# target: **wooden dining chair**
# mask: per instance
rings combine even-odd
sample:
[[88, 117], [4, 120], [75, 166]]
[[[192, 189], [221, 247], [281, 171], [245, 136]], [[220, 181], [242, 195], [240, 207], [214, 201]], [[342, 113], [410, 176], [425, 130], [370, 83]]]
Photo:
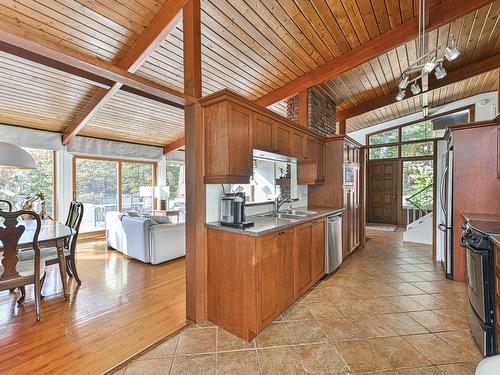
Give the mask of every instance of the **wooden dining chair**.
[[6, 200], [0, 199], [0, 211], [5, 211], [2, 207], [3, 205], [3, 207], [7, 206], [7, 212], [11, 212], [13, 208], [13, 206], [11, 202]]
[[[80, 286], [81, 280], [77, 272], [76, 263], [76, 244], [83, 215], [83, 204], [80, 202], [72, 201], [68, 213], [65, 225], [72, 228], [76, 233], [65, 242], [64, 249], [65, 258], [67, 267], [66, 268], [68, 275], [75, 278], [75, 279]], [[42, 257], [44, 258], [47, 265], [59, 264], [58, 253], [56, 247], [42, 247], [41, 250]], [[21, 251], [19, 257], [24, 260], [31, 259], [35, 256], [33, 250]], [[61, 274], [61, 278], [66, 277], [66, 275]]]
[[[23, 288], [27, 285], [33, 284], [34, 286], [36, 321], [40, 320], [41, 287], [45, 274], [45, 261], [41, 256], [38, 241], [41, 225], [41, 219], [35, 212], [22, 210], [20, 211], [10, 212], [0, 211], [0, 239], [2, 246], [0, 249], [3, 253], [0, 264], [0, 290], [10, 290], [18, 287]], [[26, 229], [22, 221], [17, 221], [23, 215], [31, 215], [36, 222], [31, 246], [34, 254], [33, 259], [23, 260], [19, 259], [18, 255], [19, 251], [18, 246], [21, 237]]]

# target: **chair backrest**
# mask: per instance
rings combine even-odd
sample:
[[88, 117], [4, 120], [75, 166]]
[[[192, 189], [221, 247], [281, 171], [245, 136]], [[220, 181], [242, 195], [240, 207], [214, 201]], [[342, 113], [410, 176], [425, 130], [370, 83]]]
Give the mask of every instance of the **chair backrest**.
[[17, 264], [19, 260], [17, 255], [19, 242], [26, 229], [26, 224], [17, 220], [24, 215], [29, 215], [29, 217], [33, 217], [33, 221], [36, 226], [33, 229], [33, 236], [30, 244], [34, 250], [35, 256], [34, 268], [33, 273], [36, 278], [40, 279], [40, 249], [38, 243], [38, 238], [41, 226], [41, 220], [39, 215], [32, 211], [21, 210], [21, 211], [10, 212], [0, 211], [0, 240], [2, 243], [3, 256], [1, 262], [3, 268], [3, 272], [0, 276], [0, 285], [4, 282], [8, 282], [21, 277], [16, 268]]
[[2, 205], [7, 206], [8, 210], [8, 212], [11, 212], [13, 207], [13, 206], [11, 202], [6, 200], [0, 199], [0, 211], [6, 211], [2, 209]]
[[69, 239], [68, 249], [73, 250], [76, 243], [84, 211], [83, 203], [75, 201], [71, 201], [69, 209], [67, 219], [65, 225], [75, 230], [75, 234]]

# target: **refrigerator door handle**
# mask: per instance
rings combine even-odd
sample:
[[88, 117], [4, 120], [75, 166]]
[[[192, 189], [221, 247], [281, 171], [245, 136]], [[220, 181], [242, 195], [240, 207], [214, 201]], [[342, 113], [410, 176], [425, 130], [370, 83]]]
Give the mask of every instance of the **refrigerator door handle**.
[[446, 217], [447, 214], [447, 211], [444, 204], [445, 195], [445, 180], [447, 177], [448, 170], [448, 166], [446, 166], [442, 174], [441, 179], [441, 185], [440, 198], [440, 202], [441, 208]]
[[442, 232], [446, 232], [448, 228], [446, 226], [444, 223], [440, 223], [438, 226], [438, 229], [442, 231]]

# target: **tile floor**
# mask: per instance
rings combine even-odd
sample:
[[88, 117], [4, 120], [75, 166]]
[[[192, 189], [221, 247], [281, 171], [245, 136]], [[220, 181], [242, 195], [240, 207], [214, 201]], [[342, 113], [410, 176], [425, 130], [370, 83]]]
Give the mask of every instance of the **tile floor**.
[[366, 248], [358, 250], [346, 261], [334, 276], [323, 280], [285, 312], [249, 344], [241, 340], [208, 322], [186, 328], [179, 334], [134, 361], [117, 373], [126, 375], [143, 374], [371, 374], [401, 375], [434, 374], [459, 375], [473, 374], [476, 365], [482, 358], [469, 333], [466, 314], [466, 289], [464, 285], [444, 279], [440, 266], [432, 263], [430, 256], [430, 247], [402, 242], [402, 233], [370, 232]]

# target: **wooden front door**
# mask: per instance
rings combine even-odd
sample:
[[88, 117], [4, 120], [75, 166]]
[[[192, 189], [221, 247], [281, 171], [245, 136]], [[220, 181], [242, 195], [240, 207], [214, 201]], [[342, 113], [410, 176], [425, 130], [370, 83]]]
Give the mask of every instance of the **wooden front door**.
[[399, 169], [397, 160], [374, 160], [369, 162], [368, 169], [368, 179], [367, 183], [368, 197], [368, 222], [382, 223], [397, 224], [398, 200], [398, 189]]

